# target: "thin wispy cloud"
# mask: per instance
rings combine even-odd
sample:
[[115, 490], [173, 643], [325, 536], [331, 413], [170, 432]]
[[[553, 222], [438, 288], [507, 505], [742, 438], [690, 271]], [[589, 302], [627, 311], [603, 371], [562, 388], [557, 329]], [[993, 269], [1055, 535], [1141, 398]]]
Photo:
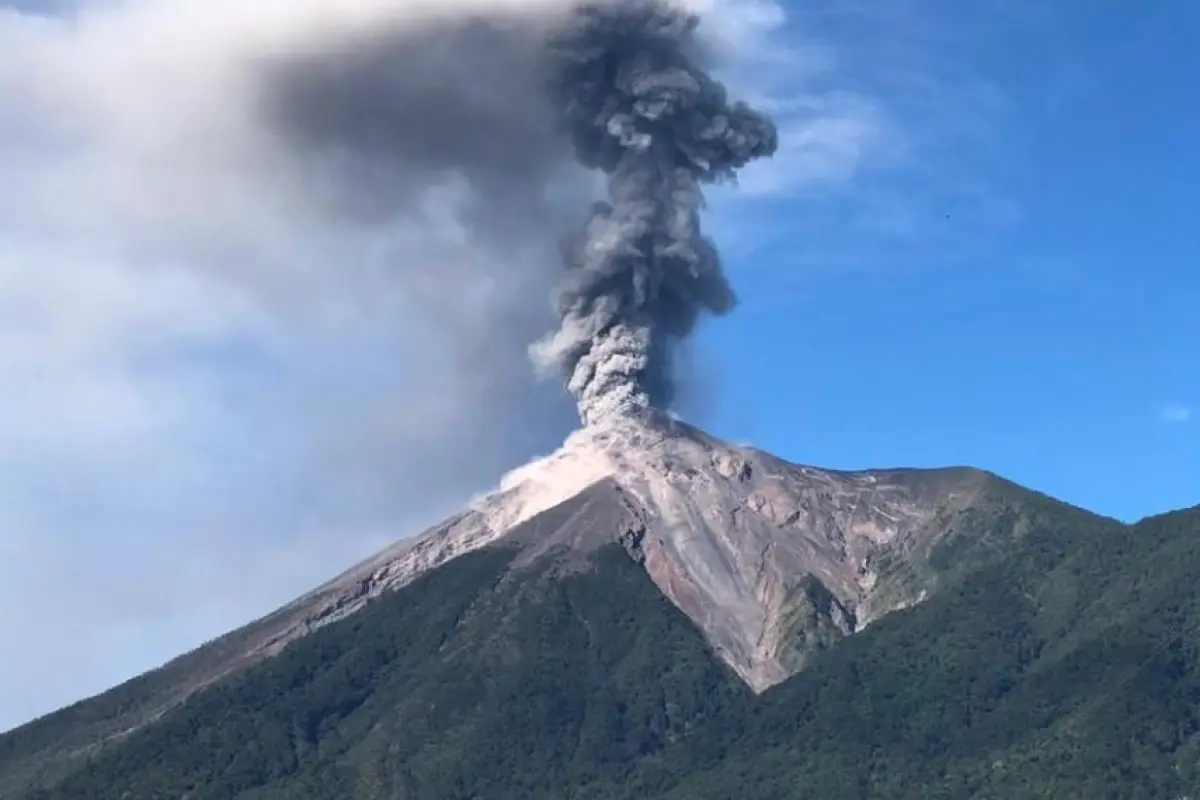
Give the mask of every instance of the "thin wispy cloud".
[[[735, 204], [750, 199], [768, 200], [846, 189], [862, 171], [884, 160], [889, 148], [889, 122], [875, 97], [848, 89], [842, 81], [847, 78], [834, 50], [805, 30], [803, 18], [774, 3], [748, 1], [730, 5], [710, 22], [740, 54], [733, 67], [725, 70], [723, 76], [739, 95], [772, 114], [780, 128], [780, 148], [772, 159], [751, 164], [740, 173], [735, 192], [718, 192], [719, 202]], [[738, 22], [726, 22], [726, 17], [736, 17]]]
[[986, 255], [994, 242], [1023, 221], [1021, 203], [1004, 185], [1013, 146], [1030, 133], [1017, 127], [1021, 98], [1012, 95], [1002, 79], [965, 51], [981, 31], [997, 26], [1053, 29], [1052, 15], [1027, 13], [1023, 5], [980, 8], [980, 20], [964, 20], [946, 4], [915, 4], [894, 0], [864, 4], [820, 0], [788, 6], [788, 13], [763, 24], [772, 31], [774, 47], [754, 47], [759, 63], [747, 71], [747, 82], [775, 112], [785, 136], [777, 159], [749, 166], [737, 191], [715, 197], [717, 233], [751, 268], [770, 263], [772, 291], [762, 297], [764, 303], [787, 302], [814, 273], [921, 270], [932, 266], [965, 268]]
[[1164, 423], [1172, 425], [1179, 425], [1188, 423], [1192, 420], [1193, 412], [1191, 408], [1180, 404], [1173, 403], [1163, 406], [1159, 411], [1159, 419]]

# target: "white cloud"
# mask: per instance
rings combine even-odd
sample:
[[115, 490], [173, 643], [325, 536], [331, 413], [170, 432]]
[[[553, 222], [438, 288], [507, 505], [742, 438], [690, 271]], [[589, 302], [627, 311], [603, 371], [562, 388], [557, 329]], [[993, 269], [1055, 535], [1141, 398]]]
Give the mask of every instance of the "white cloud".
[[1159, 412], [1159, 419], [1163, 422], [1169, 424], [1185, 424], [1191, 421], [1192, 417], [1192, 409], [1186, 406], [1172, 403], [1161, 408]]
[[[496, 282], [496, 253], [463, 240], [452, 185], [431, 186], [417, 208], [383, 226], [339, 218], [308, 198], [303, 175], [273, 149], [255, 120], [247, 58], [356, 26], [375, 25], [429, 3], [216, 2], [134, 0], [83, 6], [69, 19], [0, 12], [0, 365], [0, 638], [19, 643], [0, 663], [0, 729], [123, 679], [295, 595], [391, 539], [410, 534], [519, 460], [556, 440], [572, 420], [555, 387], [535, 385], [525, 363], [525, 341], [542, 330], [553, 273], [523, 270], [520, 278]], [[537, 241], [523, 255], [538, 264]]]

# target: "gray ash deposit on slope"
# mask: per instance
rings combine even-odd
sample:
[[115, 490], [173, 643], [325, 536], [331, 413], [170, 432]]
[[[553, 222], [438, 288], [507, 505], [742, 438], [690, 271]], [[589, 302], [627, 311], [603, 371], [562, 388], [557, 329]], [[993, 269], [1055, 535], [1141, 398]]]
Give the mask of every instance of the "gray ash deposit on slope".
[[668, 407], [673, 397], [672, 353], [676, 343], [690, 335], [701, 313], [725, 314], [735, 303], [714, 243], [701, 232], [702, 184], [733, 179], [737, 169], [757, 158], [772, 155], [778, 145], [776, 127], [766, 116], [741, 103], [730, 103], [725, 88], [705, 72], [694, 54], [698, 17], [662, 0], [629, 0], [623, 2], [582, 5], [549, 40], [553, 104], [582, 164], [608, 175], [608, 202], [597, 204], [587, 225], [567, 247], [568, 275], [555, 303], [563, 325], [533, 349], [536, 360], [563, 368], [585, 424], [638, 407]]

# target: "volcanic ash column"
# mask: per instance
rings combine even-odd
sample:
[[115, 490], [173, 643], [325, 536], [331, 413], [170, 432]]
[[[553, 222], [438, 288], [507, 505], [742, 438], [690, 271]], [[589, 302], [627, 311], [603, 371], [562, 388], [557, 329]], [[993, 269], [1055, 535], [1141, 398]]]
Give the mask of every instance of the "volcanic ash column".
[[700, 67], [695, 36], [698, 17], [664, 0], [618, 0], [581, 5], [549, 39], [554, 108], [581, 164], [608, 175], [608, 201], [597, 204], [585, 228], [566, 246], [567, 274], [554, 302], [562, 321], [558, 330], [532, 346], [534, 360], [563, 370], [585, 425], [641, 408], [669, 406], [674, 392], [672, 358], [675, 345], [691, 333], [702, 311], [722, 316], [736, 303], [713, 242], [701, 233], [702, 184], [734, 179], [735, 171], [753, 159], [774, 154], [779, 139], [771, 119], [741, 103], [730, 103], [725, 88]]

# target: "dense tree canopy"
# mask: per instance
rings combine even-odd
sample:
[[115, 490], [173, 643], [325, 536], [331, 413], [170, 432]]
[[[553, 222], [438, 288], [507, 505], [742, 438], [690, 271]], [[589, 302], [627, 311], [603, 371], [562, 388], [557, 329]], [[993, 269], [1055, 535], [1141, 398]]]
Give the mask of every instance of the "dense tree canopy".
[[[359, 613], [293, 643], [280, 655], [200, 692], [159, 721], [97, 749], [79, 769], [44, 772], [43, 786], [18, 798], [166, 798], [271, 800], [289, 798], [715, 798], [1177, 798], [1200, 790], [1200, 509], [1122, 526], [1030, 496], [1033, 523], [1019, 540], [998, 544], [926, 601], [818, 654], [806, 671], [756, 697], [712, 655], [701, 635], [618, 546], [599, 552], [590, 569], [563, 573], [551, 560], [523, 573], [508, 570], [509, 551], [492, 549], [461, 557]], [[30, 747], [19, 731], [0, 738], [0, 772]], [[42, 722], [35, 734], [46, 740], [80, 722], [80, 709]], [[947, 564], [966, 563], [948, 550]]]

